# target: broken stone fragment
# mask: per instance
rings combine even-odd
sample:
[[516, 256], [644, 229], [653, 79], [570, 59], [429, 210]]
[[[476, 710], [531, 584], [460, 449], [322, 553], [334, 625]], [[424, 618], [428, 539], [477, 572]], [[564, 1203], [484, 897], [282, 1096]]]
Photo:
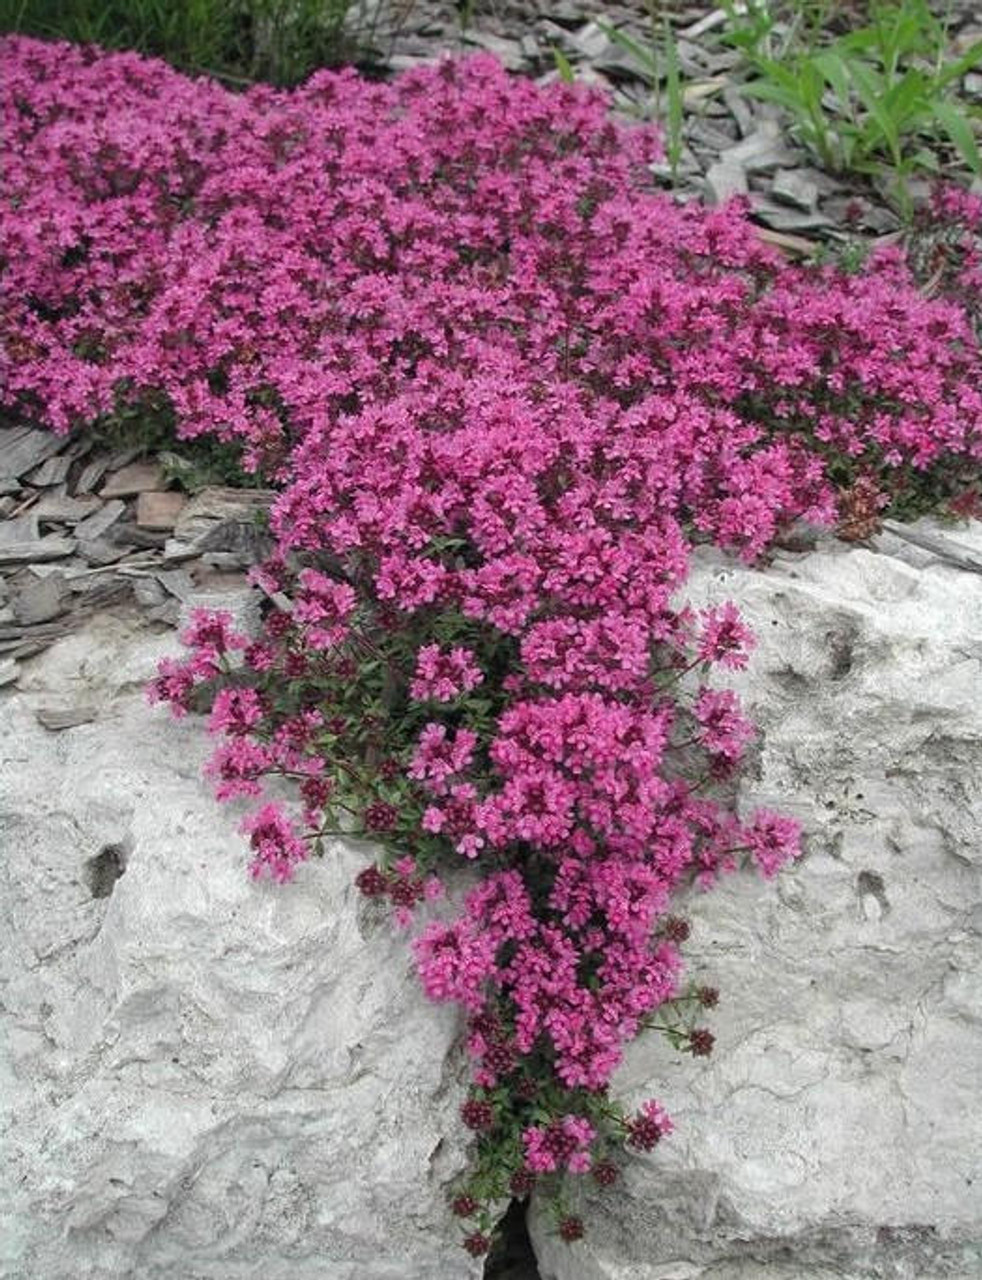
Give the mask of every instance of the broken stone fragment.
[[162, 623], [175, 628], [181, 620], [181, 606], [178, 600], [172, 598], [165, 600], [160, 604], [149, 609], [147, 616], [149, 620]]
[[167, 594], [164, 589], [154, 577], [142, 577], [133, 580], [133, 595], [139, 605], [145, 608], [154, 608], [160, 606], [167, 598]]
[[92, 722], [97, 718], [98, 710], [95, 706], [86, 704], [72, 707], [59, 708], [55, 707], [40, 707], [35, 711], [36, 718], [41, 725], [50, 731], [61, 731]]
[[87, 463], [80, 474], [74, 488], [74, 494], [83, 495], [91, 493], [99, 483], [109, 468], [111, 459], [107, 456], [103, 455]]
[[161, 490], [166, 482], [163, 469], [157, 462], [136, 462], [122, 467], [110, 475], [99, 493], [102, 498], [117, 498], [137, 495], [147, 491]]
[[165, 542], [163, 553], [163, 559], [165, 563], [174, 563], [196, 558], [198, 554], [196, 548], [192, 545], [174, 538], [168, 538]]
[[168, 594], [183, 602], [191, 597], [196, 589], [195, 581], [188, 571], [180, 569], [159, 571], [156, 575], [156, 579]]
[[215, 581], [200, 587], [188, 595], [181, 603], [179, 625], [183, 628], [190, 624], [193, 613], [198, 610], [226, 612], [231, 613], [233, 629], [250, 637], [257, 635], [261, 624], [261, 593], [245, 584], [241, 577], [233, 576], [227, 583]]
[[106, 503], [76, 525], [75, 534], [81, 540], [94, 540], [103, 536], [124, 514], [126, 510], [126, 504], [117, 499]]
[[32, 486], [43, 488], [54, 486], [63, 482], [67, 476], [73, 461], [71, 457], [63, 455], [49, 458], [28, 473], [26, 478]]
[[134, 446], [111, 455], [108, 466], [109, 471], [114, 473], [120, 470], [142, 456], [146, 450], [141, 446]]
[[65, 495], [45, 494], [32, 509], [32, 514], [42, 523], [56, 523], [74, 525], [99, 511], [102, 506], [101, 500], [94, 496], [73, 497]]
[[77, 545], [75, 540], [56, 536], [48, 536], [32, 541], [9, 543], [0, 543], [0, 564], [29, 563], [62, 558], [73, 554]]
[[157, 531], [172, 530], [187, 501], [186, 495], [178, 492], [157, 492], [149, 491], [140, 493], [137, 501], [136, 514], [137, 525], [142, 529]]
[[706, 196], [710, 203], [717, 206], [738, 195], [746, 195], [748, 190], [746, 173], [740, 165], [717, 162], [711, 166], [706, 175]]
[[463, 39], [466, 44], [478, 47], [493, 54], [508, 71], [521, 72], [525, 66], [525, 60], [521, 47], [517, 42], [482, 31], [471, 29], [464, 33]]
[[195, 555], [207, 551], [241, 552], [255, 560], [263, 559], [271, 547], [271, 539], [260, 522], [277, 495], [273, 490], [243, 490], [219, 487], [210, 487], [203, 490], [192, 499], [178, 516], [174, 530], [176, 544], [186, 544]]
[[775, 174], [770, 188], [771, 194], [775, 200], [809, 213], [814, 211], [818, 203], [819, 191], [818, 184], [806, 176], [803, 171], [780, 169]]
[[10, 518], [0, 522], [0, 546], [5, 546], [34, 541], [39, 538], [39, 521], [36, 512], [32, 511], [18, 517]]
[[830, 219], [818, 209], [810, 212], [775, 203], [755, 193], [752, 197], [752, 208], [753, 216], [763, 221], [774, 230], [793, 233], [817, 231], [831, 226]]
[[16, 479], [24, 475], [49, 457], [59, 452], [65, 442], [64, 437], [60, 437], [49, 431], [21, 426], [0, 428], [0, 476]]
[[129, 548], [125, 545], [120, 545], [105, 537], [99, 537], [92, 539], [79, 539], [78, 544], [78, 553], [90, 566], [99, 567], [112, 564], [120, 560], [129, 553]]
[[11, 597], [11, 608], [17, 622], [23, 625], [32, 625], [50, 621], [64, 613], [71, 596], [71, 589], [62, 574], [54, 573], [40, 579], [29, 579], [13, 589]]
[[735, 145], [721, 152], [719, 158], [722, 163], [739, 165], [748, 173], [763, 173], [785, 167], [793, 167], [802, 157], [782, 143], [778, 126], [768, 121], [763, 121], [758, 129]]

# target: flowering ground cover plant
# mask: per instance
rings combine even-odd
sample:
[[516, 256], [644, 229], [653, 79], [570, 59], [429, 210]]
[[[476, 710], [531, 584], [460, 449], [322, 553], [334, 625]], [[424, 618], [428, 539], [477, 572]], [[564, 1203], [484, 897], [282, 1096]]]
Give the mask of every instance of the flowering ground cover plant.
[[[208, 769], [219, 798], [255, 801], [245, 825], [255, 875], [286, 881], [336, 833], [370, 837], [381, 853], [356, 882], [407, 930], [425, 993], [461, 1007], [474, 1079], [461, 1119], [474, 1133], [474, 1161], [453, 1202], [469, 1253], [485, 1253], [502, 1201], [538, 1186], [553, 1198], [560, 1235], [577, 1240], [576, 1178], [613, 1183], [626, 1150], [650, 1151], [672, 1127], [657, 1100], [625, 1113], [608, 1089], [627, 1042], [651, 1026], [696, 1056], [713, 1049], [703, 1018], [718, 993], [683, 982], [678, 894], [749, 863], [769, 877], [800, 851], [797, 824], [773, 811], [739, 812], [733, 785], [754, 730], [713, 670], [744, 666], [753, 641], [733, 604], [698, 612], [680, 598], [692, 541], [707, 538], [752, 560], [794, 519], [833, 522], [843, 485], [876, 510], [904, 496], [914, 475], [941, 487], [982, 456], [982, 369], [971, 323], [957, 303], [921, 294], [896, 250], [877, 255], [862, 274], [789, 267], [759, 242], [737, 206], [706, 213], [654, 193], [647, 178], [658, 136], [612, 123], [601, 98], [578, 86], [534, 87], [482, 57], [406, 73], [387, 86], [322, 72], [291, 94], [259, 87], [239, 96], [139, 58], [12, 40], [0, 44], [5, 175], [0, 231], [2, 390], [5, 405], [64, 432], [125, 410], [169, 415], [179, 436], [234, 440], [282, 489], [271, 519], [279, 550], [254, 576], [270, 599], [261, 635], [237, 636], [223, 615], [200, 614], [185, 637], [190, 657], [163, 663], [151, 694], [180, 714], [206, 710], [217, 745]], [[296, 811], [263, 793], [272, 776], [296, 783]]]

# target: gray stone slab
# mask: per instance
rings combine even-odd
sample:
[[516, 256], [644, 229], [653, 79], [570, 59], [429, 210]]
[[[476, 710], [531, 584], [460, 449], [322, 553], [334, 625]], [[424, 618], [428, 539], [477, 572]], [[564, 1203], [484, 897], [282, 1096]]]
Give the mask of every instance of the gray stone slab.
[[31, 485], [42, 488], [55, 486], [62, 483], [66, 478], [71, 467], [73, 459], [67, 456], [60, 455], [49, 458], [26, 474], [25, 478]]
[[812, 214], [816, 208], [819, 197], [819, 189], [817, 183], [812, 180], [801, 170], [778, 169], [774, 175], [770, 188], [770, 193], [774, 200]]
[[22, 625], [33, 625], [54, 620], [64, 612], [71, 597], [71, 591], [62, 574], [54, 573], [43, 578], [25, 581], [11, 591], [11, 608], [17, 622]]
[[0, 547], [29, 542], [37, 540], [40, 536], [39, 521], [36, 511], [32, 508], [22, 515], [0, 521]]
[[77, 524], [75, 530], [76, 536], [83, 540], [93, 540], [101, 537], [121, 519], [126, 510], [126, 505], [120, 498], [107, 502]]
[[112, 564], [124, 558], [130, 551], [129, 547], [115, 543], [105, 536], [91, 539], [79, 539], [77, 544], [78, 554], [91, 566], [98, 567]]
[[101, 500], [95, 496], [83, 497], [73, 497], [65, 495], [46, 494], [31, 508], [32, 512], [41, 522], [74, 525], [98, 511], [102, 505]]
[[46, 430], [24, 426], [0, 427], [0, 477], [17, 478], [22, 476], [47, 458], [57, 453], [65, 443], [65, 438]]
[[35, 713], [37, 721], [47, 730], [57, 732], [72, 728], [95, 721], [98, 715], [98, 708], [92, 704], [80, 704], [73, 706], [59, 707], [45, 706], [39, 707]]
[[109, 468], [111, 460], [109, 456], [103, 455], [88, 462], [83, 469], [74, 487], [75, 495], [83, 495], [91, 493], [98, 485]]
[[75, 540], [52, 535], [32, 541], [6, 544], [0, 544], [0, 564], [24, 564], [68, 557], [74, 553], [77, 544]]
[[747, 175], [744, 169], [739, 165], [717, 162], [710, 167], [705, 177], [706, 197], [710, 203], [718, 206], [737, 195], [746, 195], [748, 191]]

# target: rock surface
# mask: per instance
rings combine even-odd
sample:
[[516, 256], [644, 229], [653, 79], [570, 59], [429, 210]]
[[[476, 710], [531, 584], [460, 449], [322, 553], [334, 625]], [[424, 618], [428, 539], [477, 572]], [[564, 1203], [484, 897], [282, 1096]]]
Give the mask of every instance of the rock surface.
[[[0, 1274], [7, 1280], [99, 1280], [128, 1275], [158, 1279], [463, 1280], [482, 1271], [461, 1252], [444, 1191], [462, 1165], [467, 1136], [454, 1119], [464, 1091], [454, 1015], [421, 999], [404, 945], [352, 890], [352, 875], [366, 859], [355, 847], [338, 847], [286, 889], [249, 883], [236, 812], [215, 805], [199, 775], [207, 744], [198, 722], [177, 723], [143, 705], [141, 686], [173, 642], [127, 610], [88, 619], [83, 630], [21, 665], [0, 698], [1, 981], [2, 986]], [[691, 1060], [653, 1039], [634, 1045], [616, 1086], [628, 1099], [661, 1098], [678, 1128], [651, 1156], [631, 1161], [615, 1194], [578, 1187], [588, 1239], [570, 1250], [533, 1209], [530, 1222], [543, 1280], [976, 1280], [982, 1272], [982, 1006], [978, 971], [982, 966], [982, 573], [982, 525], [883, 533], [871, 550], [820, 540], [817, 551], [780, 554], [761, 572], [700, 552], [689, 593], [698, 604], [736, 598], [760, 638], [750, 669], [734, 677], [762, 730], [743, 803], [795, 811], [810, 832], [806, 858], [768, 885], [743, 875], [688, 903], [690, 974], [722, 989], [722, 1008], [706, 1018], [718, 1040], [712, 1059]]]
[[[736, 599], [760, 638], [749, 670], [735, 679], [760, 725], [757, 777], [745, 786], [743, 802], [794, 811], [809, 833], [807, 856], [768, 885], [743, 874], [688, 902], [690, 974], [721, 989], [721, 1008], [705, 1018], [718, 1039], [710, 1060], [675, 1054], [660, 1037], [635, 1043], [615, 1085], [632, 1102], [656, 1095], [674, 1117], [677, 1131], [650, 1156], [632, 1161], [614, 1194], [581, 1189], [588, 1238], [573, 1250], [557, 1241], [543, 1215], [533, 1212], [531, 1227], [543, 1280], [978, 1280], [982, 1267], [982, 575], [954, 567], [886, 533], [871, 551], [823, 541], [812, 554], [782, 554], [762, 573], [704, 556], [693, 575], [692, 596], [702, 602]], [[982, 553], [982, 524], [950, 534], [963, 546]]]
[[[199, 722], [176, 722], [144, 705], [141, 686], [174, 636], [153, 636], [129, 614], [98, 617], [21, 669], [19, 690], [0, 693], [0, 877], [2, 1020], [0, 1067], [0, 1274], [7, 1280], [90, 1280], [128, 1276], [148, 1280], [287, 1280], [430, 1280], [481, 1274], [462, 1251], [444, 1196], [467, 1143], [455, 1120], [463, 1092], [453, 1013], [426, 1003], [415, 984], [404, 939], [379, 920], [351, 884], [365, 852], [340, 845], [286, 888], [249, 882], [237, 814], [215, 805], [199, 773], [208, 745]], [[98, 708], [94, 722], [51, 733], [35, 717], [54, 700]]]

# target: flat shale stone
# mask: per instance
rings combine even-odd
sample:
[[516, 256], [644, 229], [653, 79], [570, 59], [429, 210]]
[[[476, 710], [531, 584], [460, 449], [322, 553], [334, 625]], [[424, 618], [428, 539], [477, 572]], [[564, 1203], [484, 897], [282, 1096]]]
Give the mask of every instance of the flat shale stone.
[[17, 479], [22, 476], [48, 458], [59, 452], [65, 439], [45, 430], [23, 426], [0, 428], [0, 476]]
[[164, 603], [167, 598], [167, 594], [159, 582], [152, 577], [134, 579], [132, 588], [134, 597], [140, 606], [146, 608], [155, 608]]
[[30, 580], [14, 588], [11, 597], [11, 607], [16, 621], [22, 625], [32, 625], [51, 621], [64, 613], [72, 593], [62, 574], [55, 573], [41, 579]]
[[9, 518], [0, 523], [0, 547], [34, 541], [40, 537], [39, 522], [37, 513], [33, 510], [19, 517]]
[[92, 492], [109, 469], [111, 459], [107, 456], [103, 455], [87, 463], [80, 474], [74, 486], [75, 495], [84, 495]]
[[11, 564], [18, 563], [25, 564], [67, 557], [73, 554], [77, 545], [75, 540], [52, 535], [27, 542], [0, 543], [0, 564]]
[[469, 30], [463, 37], [465, 44], [475, 46], [493, 54], [508, 71], [521, 72], [525, 66], [525, 60], [519, 43], [478, 30]]
[[819, 195], [818, 185], [801, 171], [780, 169], [775, 174], [769, 191], [775, 200], [809, 213], [813, 212], [817, 206]]
[[191, 598], [196, 589], [196, 584], [190, 573], [184, 569], [158, 571], [155, 578], [168, 594], [183, 602]]
[[32, 513], [40, 522], [74, 525], [99, 511], [102, 506], [101, 500], [94, 496], [72, 497], [67, 495], [45, 494], [32, 509]]
[[710, 203], [718, 206], [735, 196], [748, 194], [747, 174], [740, 165], [717, 162], [709, 168], [705, 180], [707, 198]]
[[801, 156], [782, 142], [778, 127], [765, 120], [754, 132], [735, 145], [721, 152], [719, 159], [721, 163], [738, 164], [749, 173], [762, 173], [793, 166]]
[[122, 559], [128, 554], [130, 549], [124, 545], [120, 545], [104, 537], [99, 538], [79, 540], [78, 545], [78, 553], [90, 566], [99, 567], [112, 564]]
[[125, 514], [127, 504], [117, 499], [106, 503], [97, 510], [77, 524], [75, 531], [77, 537], [82, 540], [94, 540], [101, 537]]
[[258, 517], [270, 508], [276, 496], [275, 491], [210, 487], [203, 490], [192, 499], [180, 514], [174, 528], [174, 544], [185, 544], [193, 554], [209, 551], [238, 551], [260, 559], [269, 550], [269, 536], [257, 523]]
[[62, 708], [46, 706], [38, 708], [35, 712], [36, 719], [47, 730], [57, 732], [95, 721], [98, 715], [98, 708], [90, 704], [81, 704], [76, 706]]
[[38, 487], [50, 487], [60, 484], [66, 479], [72, 464], [73, 458], [62, 455], [48, 458], [37, 467], [31, 470], [25, 477], [31, 485]]
[[172, 530], [187, 502], [186, 496], [178, 492], [143, 492], [138, 497], [136, 511], [136, 523], [142, 529], [157, 531]]
[[210, 584], [198, 588], [181, 602], [179, 622], [182, 627], [189, 625], [194, 612], [198, 610], [227, 612], [231, 614], [233, 629], [252, 637], [258, 634], [261, 620], [261, 594], [238, 579], [226, 585]]
[[157, 462], [133, 462], [112, 473], [100, 491], [100, 496], [104, 498], [117, 498], [137, 495], [147, 491], [161, 490], [164, 486], [165, 478], [163, 468]]
[[169, 626], [176, 627], [181, 620], [181, 606], [179, 601], [175, 599], [167, 599], [162, 603], [149, 609], [147, 616], [149, 620], [163, 623]]

